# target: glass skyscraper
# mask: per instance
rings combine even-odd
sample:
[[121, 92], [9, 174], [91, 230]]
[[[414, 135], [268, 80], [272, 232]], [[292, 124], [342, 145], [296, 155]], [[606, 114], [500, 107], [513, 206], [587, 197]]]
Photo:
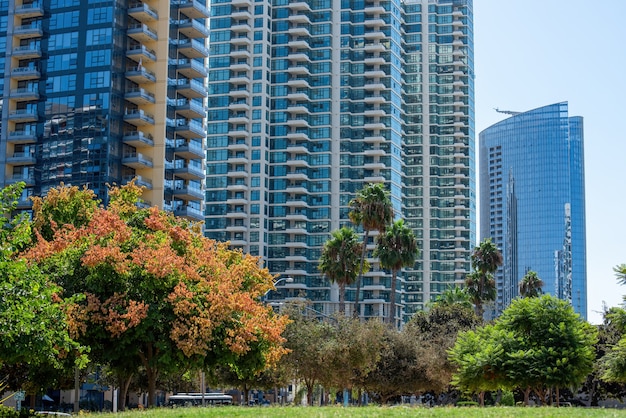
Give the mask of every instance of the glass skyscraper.
[[[261, 257], [271, 272], [294, 280], [281, 282], [277, 291], [269, 294], [270, 300], [304, 298], [314, 302], [313, 308], [329, 315], [337, 309], [337, 290], [316, 269], [322, 248], [331, 231], [350, 224], [348, 203], [367, 183], [383, 183], [390, 193], [395, 214], [415, 231], [421, 252], [415, 267], [405, 271], [398, 282], [396, 319], [406, 320], [447, 287], [462, 282], [469, 271], [469, 254], [476, 241], [475, 221], [473, 23], [472, 0], [259, 0], [212, 0], [211, 4], [208, 96], [206, 212], [205, 232], [209, 237], [230, 242], [232, 246]], [[363, 279], [360, 316], [366, 317], [387, 316], [391, 276], [371, 257], [372, 269]], [[348, 305], [355, 299], [354, 288], [348, 288]]]
[[23, 209], [30, 208], [29, 195], [41, 195], [62, 182], [67, 185], [88, 186], [106, 203], [107, 199], [107, 184], [124, 184], [134, 178], [147, 189], [143, 197], [147, 202], [196, 221], [203, 221], [204, 200], [206, 116], [208, 37], [208, 7], [200, 0], [122, 0], [8, 0], [0, 3], [0, 59], [3, 72], [0, 89], [3, 99], [0, 141], [0, 187], [20, 180], [27, 184], [19, 206]]
[[567, 102], [561, 102], [522, 113], [512, 112], [512, 116], [480, 132], [480, 192], [481, 238], [492, 238], [502, 252], [505, 264], [496, 274], [497, 293], [496, 314], [501, 313], [519, 293], [519, 282], [528, 270], [536, 271], [544, 283], [543, 291], [568, 301], [583, 318], [587, 318], [585, 208], [583, 134], [583, 118], [569, 116]]

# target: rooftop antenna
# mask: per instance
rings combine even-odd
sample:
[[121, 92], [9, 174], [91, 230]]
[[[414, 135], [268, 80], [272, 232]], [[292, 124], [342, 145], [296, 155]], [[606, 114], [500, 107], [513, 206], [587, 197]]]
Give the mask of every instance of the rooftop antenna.
[[505, 114], [514, 115], [512, 116], [522, 113], [522, 112], [517, 111], [505, 110], [501, 110], [498, 108], [494, 108], [494, 109], [496, 112]]

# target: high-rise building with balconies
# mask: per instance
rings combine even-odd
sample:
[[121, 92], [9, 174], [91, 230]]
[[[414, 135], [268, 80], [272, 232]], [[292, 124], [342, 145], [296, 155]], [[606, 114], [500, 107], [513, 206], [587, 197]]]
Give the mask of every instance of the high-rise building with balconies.
[[[475, 243], [473, 16], [471, 0], [311, 0], [212, 0], [208, 98], [206, 234], [261, 257], [271, 272], [295, 280], [281, 281], [276, 292], [268, 294], [270, 300], [305, 298], [314, 302], [313, 308], [328, 315], [337, 309], [338, 292], [316, 269], [322, 248], [331, 231], [348, 224], [349, 201], [368, 183], [383, 183], [389, 191], [396, 218], [401, 216], [417, 235], [421, 254], [414, 268], [404, 270], [398, 282], [396, 319], [405, 320], [448, 287], [462, 282], [469, 271], [469, 255]], [[375, 258], [369, 259], [373, 267], [363, 280], [360, 311], [362, 317], [387, 316], [391, 273], [383, 271]], [[348, 287], [348, 312], [355, 298], [355, 287]], [[373, 250], [374, 236], [367, 245]]]
[[10, 0], [0, 3], [0, 61], [4, 70], [0, 88], [3, 100], [0, 140], [0, 187], [20, 180], [27, 183], [19, 207], [29, 209], [28, 195], [41, 195], [62, 182], [68, 185], [89, 186], [107, 203], [107, 184], [123, 184], [135, 178], [138, 184], [147, 187], [143, 197], [149, 203], [197, 221], [203, 221], [204, 198], [207, 77], [208, 8], [203, 1], [191, 0], [123, 0]]

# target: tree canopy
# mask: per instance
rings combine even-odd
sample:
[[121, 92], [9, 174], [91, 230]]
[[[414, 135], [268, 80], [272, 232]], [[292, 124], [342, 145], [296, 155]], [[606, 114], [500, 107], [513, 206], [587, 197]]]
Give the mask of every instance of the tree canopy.
[[142, 209], [137, 206], [141, 190], [133, 184], [111, 189], [109, 208], [98, 207], [79, 219], [59, 215], [55, 205], [62, 201], [54, 196], [67, 196], [73, 207], [88, 207], [88, 191], [69, 191], [63, 188], [42, 201], [36, 208], [35, 244], [23, 254], [32, 267], [39, 267], [63, 288], [62, 297], [82, 296], [82, 300], [72, 303], [68, 311], [70, 329], [74, 338], [94, 348], [94, 354], [100, 361], [111, 363], [129, 359], [143, 366], [148, 378], [149, 405], [154, 404], [155, 385], [158, 374], [177, 368], [202, 367], [217, 364], [228, 364], [234, 366], [250, 352], [257, 352], [256, 367], [259, 372], [276, 361], [284, 353], [281, 334], [287, 321], [261, 302], [262, 295], [272, 286], [273, 280], [267, 269], [259, 267], [259, 259], [228, 248], [227, 243], [220, 243], [203, 237], [193, 225], [155, 207]]

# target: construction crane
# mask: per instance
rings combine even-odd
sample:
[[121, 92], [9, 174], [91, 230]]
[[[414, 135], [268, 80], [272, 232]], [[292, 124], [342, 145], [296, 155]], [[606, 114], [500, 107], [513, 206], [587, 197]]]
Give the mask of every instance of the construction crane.
[[494, 109], [496, 112], [505, 114], [514, 115], [512, 116], [522, 113], [522, 112], [506, 110], [501, 110], [498, 108], [494, 108]]

